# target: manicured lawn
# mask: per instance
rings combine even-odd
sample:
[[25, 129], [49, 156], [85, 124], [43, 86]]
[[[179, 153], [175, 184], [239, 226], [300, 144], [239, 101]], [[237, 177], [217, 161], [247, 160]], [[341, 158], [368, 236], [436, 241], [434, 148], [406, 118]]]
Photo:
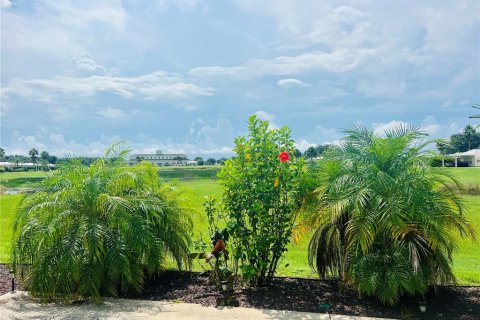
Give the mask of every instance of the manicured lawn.
[[470, 167], [462, 168], [464, 167], [460, 168], [446, 168], [442, 169], [447, 171], [451, 173], [460, 181], [464, 184], [466, 185], [471, 184], [476, 185], [480, 185], [480, 167]]
[[473, 242], [472, 240], [464, 239], [460, 239], [458, 243], [459, 249], [455, 255], [453, 261], [454, 272], [460, 284], [473, 284], [480, 285], [480, 266], [479, 268], [480, 257], [480, 195], [471, 196], [470, 194], [465, 197], [468, 209], [467, 216], [475, 229], [476, 230], [477, 242]]
[[22, 197], [22, 195], [6, 195], [2, 194], [0, 197], [0, 262], [4, 263], [9, 261], [10, 255], [10, 248], [12, 237], [12, 226], [15, 209]]
[[198, 179], [202, 180], [207, 179], [216, 179], [217, 174], [221, 167], [219, 166], [193, 166], [191, 167], [160, 167], [159, 172], [160, 177], [164, 179], [194, 180]]
[[[204, 197], [210, 195], [220, 200], [222, 190], [218, 181], [210, 179], [206, 180], [197, 178], [192, 180], [179, 179], [176, 183], [178, 187], [182, 191], [181, 196], [186, 207], [191, 207], [194, 226], [194, 240], [201, 237], [205, 242], [209, 243], [208, 226], [203, 209]], [[480, 285], [480, 270], [477, 266], [480, 259], [480, 245], [469, 240], [461, 239], [459, 243], [459, 250], [454, 257], [454, 271], [460, 284], [475, 284]], [[315, 275], [308, 266], [307, 254], [309, 235], [305, 235], [297, 245], [290, 244], [285, 256], [279, 265], [279, 275], [306, 277], [314, 277]], [[21, 195], [0, 195], [0, 262], [8, 262], [11, 237], [11, 221], [15, 207], [20, 200]], [[477, 232], [477, 236], [480, 240], [480, 195], [469, 195], [464, 198], [469, 209], [467, 215]], [[462, 181], [466, 183], [480, 183], [480, 168], [445, 168], [453, 173]], [[42, 172], [28, 172], [24, 173], [13, 173], [13, 177], [9, 177], [9, 173], [0, 174], [0, 180], [7, 176], [11, 179], [22, 178], [26, 175], [33, 177], [41, 177]], [[194, 269], [201, 270], [200, 264], [194, 263]]]
[[46, 177], [49, 173], [42, 171], [30, 171], [26, 172], [6, 172], [0, 173], [0, 186], [10, 188], [29, 187], [33, 187]]
[[[211, 195], [220, 200], [221, 194], [221, 187], [217, 181], [207, 180], [188, 181], [179, 182], [179, 186], [182, 186], [189, 190], [186, 195], [197, 210], [194, 214], [194, 238], [201, 236], [204, 241], [208, 242], [208, 227], [206, 219], [202, 209], [204, 196]], [[480, 270], [477, 266], [480, 259], [480, 248], [479, 244], [467, 239], [460, 239], [458, 244], [460, 248], [454, 257], [454, 272], [457, 277], [459, 284], [480, 285]], [[297, 245], [290, 244], [286, 253], [283, 259], [279, 264], [278, 275], [302, 277], [316, 277], [308, 265], [308, 249], [309, 235], [304, 235]], [[477, 233], [477, 237], [480, 239], [480, 196], [465, 195], [465, 202], [468, 208], [467, 216], [470, 220]], [[455, 168], [464, 172], [466, 171], [460, 169], [471, 169], [469, 168]], [[480, 169], [472, 169], [478, 171], [471, 171], [480, 173]], [[201, 268], [196, 264], [194, 264], [195, 268]]]
[[194, 180], [190, 181], [178, 181], [178, 186], [182, 188], [189, 205], [193, 210], [193, 215], [192, 215], [194, 226], [194, 240], [200, 237], [206, 242], [209, 242], [208, 223], [203, 209], [203, 205], [206, 196], [210, 196], [220, 200], [222, 191], [219, 183], [214, 180]]

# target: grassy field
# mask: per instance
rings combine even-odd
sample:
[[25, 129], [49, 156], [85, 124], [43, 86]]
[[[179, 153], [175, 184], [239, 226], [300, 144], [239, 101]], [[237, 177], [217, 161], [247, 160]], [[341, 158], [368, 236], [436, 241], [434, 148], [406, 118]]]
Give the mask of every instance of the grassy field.
[[[204, 196], [211, 196], [220, 199], [222, 190], [219, 182], [211, 178], [207, 179], [203, 178], [206, 174], [205, 172], [219, 169], [213, 168], [202, 169], [198, 168], [182, 170], [178, 168], [162, 168], [159, 175], [165, 179], [174, 178], [178, 179], [175, 183], [181, 192], [182, 202], [192, 210], [194, 240], [200, 237], [207, 242], [208, 238], [208, 227], [203, 208]], [[480, 246], [470, 240], [459, 239], [459, 249], [454, 257], [454, 271], [460, 284], [480, 285], [480, 271], [477, 266], [480, 256]], [[306, 277], [314, 277], [315, 275], [308, 266], [307, 255], [309, 236], [305, 235], [297, 245], [290, 244], [285, 256], [279, 265], [279, 275]], [[8, 254], [11, 238], [11, 221], [15, 207], [21, 199], [21, 195], [0, 195], [0, 262], [8, 262]], [[480, 195], [466, 195], [465, 199], [468, 210], [467, 214], [480, 239]], [[459, 180], [467, 184], [478, 184], [480, 180], [480, 168], [446, 168], [445, 170], [452, 172]], [[27, 173], [0, 174], [0, 182], [7, 180], [41, 178], [42, 172], [25, 172]], [[197, 270], [202, 268], [197, 262], [193, 267]], [[35, 184], [35, 180], [27, 183]], [[170, 172], [170, 175], [165, 175], [165, 172]]]
[[26, 172], [6, 172], [0, 173], [0, 186], [8, 188], [33, 187], [46, 177], [47, 173], [43, 171], [30, 171]]
[[467, 167], [463, 168], [444, 168], [442, 169], [452, 174], [465, 185], [480, 185], [480, 167]]
[[4, 263], [9, 261], [11, 240], [12, 238], [12, 220], [14, 215], [15, 209], [21, 199], [22, 195], [6, 195], [2, 194], [0, 197], [0, 262]]
[[480, 195], [466, 195], [465, 198], [468, 210], [467, 215], [472, 225], [475, 229], [477, 236], [477, 242], [473, 242], [472, 240], [464, 239], [459, 239], [458, 244], [459, 250], [455, 253], [453, 261], [453, 267], [455, 275], [461, 284], [473, 284], [480, 285], [480, 267], [479, 269], [480, 254]]
[[[202, 209], [204, 196], [210, 195], [218, 199], [221, 199], [221, 187], [217, 181], [205, 180], [179, 182], [179, 185], [185, 189], [185, 194], [196, 211], [193, 215], [194, 225], [194, 239], [201, 237], [204, 241], [208, 241], [208, 227], [206, 219]], [[454, 257], [454, 272], [460, 284], [469, 285], [480, 285], [480, 271], [477, 266], [480, 258], [480, 248], [479, 244], [468, 239], [459, 239], [458, 246], [458, 250]], [[308, 249], [309, 235], [304, 235], [297, 245], [290, 244], [286, 253], [283, 259], [279, 265], [278, 273], [280, 275], [302, 277], [316, 277], [308, 265]], [[480, 240], [480, 196], [465, 195], [465, 203], [468, 209], [467, 215], [478, 234]]]
[[214, 180], [217, 178], [217, 174], [221, 167], [219, 166], [194, 166], [190, 167], [161, 167], [159, 172], [160, 177], [167, 180], [171, 179], [188, 180], [198, 180], [207, 179]]

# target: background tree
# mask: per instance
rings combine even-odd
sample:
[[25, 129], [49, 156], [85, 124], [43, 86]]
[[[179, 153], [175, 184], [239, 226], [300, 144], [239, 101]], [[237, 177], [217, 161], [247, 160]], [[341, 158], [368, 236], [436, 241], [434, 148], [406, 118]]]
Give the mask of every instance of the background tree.
[[[477, 115], [469, 116], [469, 118], [474, 118], [478, 119], [480, 118], [480, 114]], [[472, 108], [479, 109], [480, 109], [480, 104], [479, 104], [472, 106]], [[476, 126], [475, 129], [478, 129], [480, 126], [480, 124]]]
[[3, 148], [0, 148], [0, 160], [2, 161], [6, 160], [5, 156], [6, 156], [5, 152]]
[[50, 176], [43, 181], [38, 191], [27, 195], [20, 204], [14, 223], [14, 237], [12, 263], [17, 275], [25, 275], [23, 282], [30, 294], [44, 299], [57, 298], [91, 297], [96, 300], [105, 295], [112, 296], [131, 290], [140, 291], [146, 279], [166, 268], [167, 257], [172, 257], [179, 268], [188, 263], [189, 233], [192, 227], [189, 215], [178, 204], [175, 191], [166, 185], [161, 185], [158, 178], [158, 168], [147, 161], [134, 166], [126, 166], [124, 161], [127, 151], [120, 145], [116, 144], [107, 150], [105, 156], [96, 160], [90, 167], [83, 165], [78, 158], [66, 161]]
[[56, 156], [50, 155], [48, 159], [48, 162], [52, 164], [56, 164], [58, 160], [58, 158]]
[[450, 139], [450, 144], [459, 152], [463, 152], [480, 147], [480, 133], [476, 132], [476, 131], [471, 125], [467, 125], [462, 133], [452, 135]]
[[452, 145], [451, 146], [449, 141], [441, 140], [440, 140], [436, 142], [436, 147], [439, 151], [441, 154], [446, 155], [452, 154], [456, 152], [456, 150]]
[[450, 137], [449, 141], [443, 141], [437, 142], [437, 149], [443, 154], [449, 154], [457, 152], [464, 152], [473, 149], [480, 148], [480, 132], [476, 132], [476, 129], [470, 125], [467, 125], [461, 133], [454, 134]]
[[204, 165], [205, 163], [204, 159], [201, 157], [197, 157], [193, 160], [196, 161], [198, 165]]
[[305, 151], [304, 156], [306, 159], [309, 159], [317, 157], [317, 152], [316, 148], [312, 146], [313, 147], [310, 147]]
[[25, 163], [26, 162], [28, 158], [24, 156], [20, 155], [15, 155], [13, 156], [9, 156], [11, 157], [9, 161], [11, 161], [16, 165], [14, 166], [19, 167], [20, 162], [21, 163]]
[[36, 163], [38, 158], [39, 152], [34, 148], [32, 149], [31, 149], [28, 153], [32, 162], [35, 163]]
[[49, 163], [48, 160], [46, 160], [42, 158], [41, 157], [40, 162], [39, 160], [42, 170], [46, 171], [49, 170], [49, 165], [48, 167]]
[[42, 151], [40, 155], [40, 159], [47, 161], [49, 160], [50, 156], [48, 152], [46, 151]]
[[224, 157], [220, 158], [222, 159], [217, 160], [217, 163], [220, 165], [224, 165], [224, 164], [228, 159]]
[[338, 276], [345, 283], [354, 287], [360, 294], [376, 296], [382, 303], [395, 304], [403, 294], [413, 295], [425, 293], [428, 285], [450, 283], [455, 281], [451, 266], [453, 253], [456, 247], [455, 232], [462, 236], [473, 236], [473, 230], [464, 216], [464, 206], [462, 200], [450, 185], [459, 185], [457, 181], [446, 172], [429, 166], [429, 159], [421, 152], [429, 142], [414, 144], [424, 135], [415, 128], [397, 127], [387, 132], [385, 138], [377, 137], [373, 132], [362, 127], [355, 127], [349, 130], [342, 146], [326, 154], [318, 172], [319, 182], [316, 192], [318, 197], [317, 212], [308, 214], [301, 226], [315, 230], [309, 245], [309, 261], [321, 277]]
[[214, 165], [216, 162], [217, 161], [213, 158], [208, 158], [205, 162], [206, 165]]
[[323, 144], [325, 145], [319, 145], [315, 147], [317, 154], [317, 156], [321, 156], [322, 155], [328, 150], [332, 148], [332, 145], [328, 144]]
[[296, 158], [300, 158], [302, 155], [301, 151], [299, 149], [295, 148], [294, 153], [294, 154]]

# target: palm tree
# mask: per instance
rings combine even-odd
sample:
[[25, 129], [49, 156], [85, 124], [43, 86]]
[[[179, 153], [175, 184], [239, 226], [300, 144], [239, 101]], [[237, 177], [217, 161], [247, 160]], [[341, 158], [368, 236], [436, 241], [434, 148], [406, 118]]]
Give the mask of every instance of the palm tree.
[[38, 192], [26, 196], [20, 204], [14, 223], [13, 267], [18, 272], [25, 273], [24, 283], [31, 293], [45, 299], [54, 298], [91, 297], [96, 300], [105, 295], [114, 296], [129, 290], [140, 290], [146, 278], [163, 270], [169, 256], [173, 258], [179, 268], [187, 262], [191, 225], [190, 218], [179, 205], [172, 190], [160, 184], [155, 166], [146, 162], [130, 167], [125, 165], [124, 161], [127, 151], [118, 143], [107, 149], [105, 156], [97, 160], [89, 167], [84, 165], [77, 159], [66, 163], [44, 180]]
[[423, 150], [431, 141], [415, 143], [424, 136], [418, 129], [400, 126], [386, 132], [384, 137], [376, 136], [373, 131], [358, 126], [348, 130], [343, 145], [326, 153], [319, 172], [320, 186], [316, 191], [318, 198], [317, 210], [307, 215], [302, 225], [315, 230], [309, 245], [309, 263], [323, 277], [339, 277], [343, 282], [356, 288], [360, 294], [376, 296], [382, 303], [395, 304], [404, 293], [412, 295], [424, 293], [428, 285], [455, 281], [451, 266], [453, 252], [455, 248], [455, 231], [461, 235], [474, 237], [474, 231], [464, 216], [464, 205], [461, 198], [456, 194], [452, 185], [460, 185], [456, 179], [440, 168], [431, 168]]
[[[469, 116], [469, 118], [478, 118], [476, 119], [480, 118], [480, 114], [477, 115]], [[479, 109], [480, 109], [480, 104], [479, 104], [472, 106], [472, 108]], [[480, 126], [480, 124], [476, 126], [475, 129], [479, 128]]]

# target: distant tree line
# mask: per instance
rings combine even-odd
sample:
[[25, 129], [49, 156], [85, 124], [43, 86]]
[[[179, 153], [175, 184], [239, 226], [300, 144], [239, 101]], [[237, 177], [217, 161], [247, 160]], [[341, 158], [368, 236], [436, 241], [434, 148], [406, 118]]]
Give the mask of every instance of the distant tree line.
[[[302, 153], [297, 147], [294, 152], [296, 158], [304, 157], [306, 159], [311, 159], [319, 157], [323, 155], [326, 151], [330, 149], [335, 148], [335, 146], [330, 144], [325, 144], [321, 145], [313, 146], [310, 147]], [[199, 156], [194, 158], [198, 165], [222, 165], [229, 159], [224, 157], [220, 159], [209, 158], [205, 160], [204, 158]], [[232, 157], [233, 160], [236, 157]]]
[[335, 148], [335, 146], [330, 144], [321, 144], [323, 145], [312, 146], [305, 150], [306, 151], [302, 154], [297, 148], [295, 151], [295, 155], [297, 158], [302, 156], [307, 159], [313, 159], [311, 158], [321, 157], [326, 151], [330, 149]]
[[198, 165], [222, 165], [229, 159], [222, 157], [224, 158], [219, 159], [211, 158], [206, 159], [208, 160], [204, 160], [203, 157], [197, 157], [193, 160], [196, 161]]
[[464, 152], [469, 150], [474, 149], [480, 148], [480, 132], [477, 132], [475, 128], [471, 125], [467, 125], [464, 129], [463, 132], [451, 135], [449, 139], [437, 142], [437, 148], [441, 154], [452, 154], [458, 152]]
[[45, 163], [54, 164], [58, 162], [58, 157], [51, 155], [46, 151], [39, 152], [37, 149], [33, 148], [28, 152], [28, 156], [20, 155], [7, 155], [4, 149], [0, 147], [0, 161], [18, 163], [29, 163], [27, 162], [36, 163], [40, 163], [38, 164]]
[[[28, 152], [28, 156], [22, 155], [6, 155], [5, 150], [0, 147], [0, 161], [4, 161], [16, 163], [35, 163], [41, 165], [55, 164], [59, 163], [67, 158], [60, 158], [50, 154], [46, 151], [39, 152], [37, 149], [33, 148]], [[298, 158], [303, 157], [307, 159], [310, 159], [322, 156], [326, 150], [336, 147], [329, 144], [310, 146], [303, 154], [299, 149], [295, 149], [295, 156]], [[205, 159], [201, 156], [194, 158], [198, 165], [222, 165], [229, 159], [225, 157], [219, 159], [211, 158]], [[79, 160], [85, 165], [89, 165], [99, 158], [97, 157], [74, 157], [74, 158]], [[180, 156], [175, 158], [175, 160], [186, 160], [186, 158]], [[137, 162], [141, 162], [144, 158], [137, 156]], [[71, 160], [72, 157], [67, 157]]]
[[51, 155], [46, 151], [39, 152], [37, 149], [33, 148], [28, 152], [28, 156], [22, 155], [7, 155], [4, 149], [0, 147], [0, 162], [10, 162], [18, 165], [21, 163], [31, 163], [38, 164], [38, 167], [42, 168], [47, 169], [49, 164], [58, 164], [68, 159], [70, 160], [74, 158], [80, 160], [83, 165], [89, 165], [93, 163], [99, 157], [72, 157], [58, 158], [57, 156]]

